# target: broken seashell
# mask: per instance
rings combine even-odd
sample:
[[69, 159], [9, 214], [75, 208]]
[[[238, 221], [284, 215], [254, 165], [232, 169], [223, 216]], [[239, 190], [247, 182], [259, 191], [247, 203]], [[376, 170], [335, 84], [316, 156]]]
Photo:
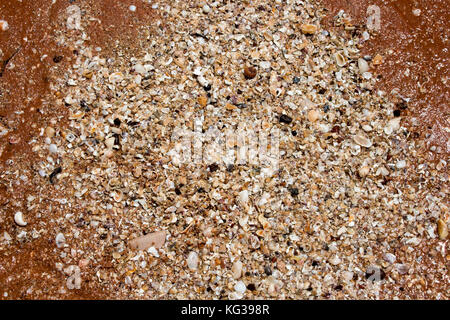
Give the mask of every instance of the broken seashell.
[[370, 170], [371, 169], [367, 166], [362, 166], [361, 168], [360, 166], [359, 172], [358, 170], [360, 176], [363, 177], [367, 176], [369, 174]]
[[372, 146], [372, 142], [369, 139], [362, 135], [357, 135], [353, 137], [354, 141], [359, 145], [368, 148]]
[[160, 248], [164, 245], [166, 236], [166, 232], [164, 231], [159, 231], [151, 233], [150, 233], [144, 236], [139, 237], [134, 239], [129, 242], [129, 246], [133, 249], [138, 250], [145, 250], [151, 247], [153, 247], [157, 249]]
[[372, 63], [373, 61], [373, 65], [379, 65], [383, 63], [383, 57], [379, 54], [378, 54], [373, 58]]
[[317, 30], [318, 29], [317, 26], [310, 24], [302, 24], [301, 27], [301, 31], [305, 34], [314, 34]]
[[118, 202], [122, 201], [122, 199], [123, 197], [121, 192], [113, 192], [112, 195], [112, 199], [113, 197], [114, 201]]
[[347, 61], [345, 57], [340, 53], [338, 52], [339, 53], [335, 53], [335, 57], [337, 65], [340, 67], [342, 67], [346, 65]]
[[359, 59], [358, 60], [358, 66], [359, 70], [362, 74], [369, 71], [369, 66], [366, 60], [361, 58]]
[[58, 248], [60, 248], [64, 246], [66, 240], [64, 235], [62, 233], [58, 233], [56, 236], [55, 241]]
[[239, 261], [235, 261], [232, 267], [231, 272], [232, 270], [232, 275], [233, 279], [237, 280], [238, 279], [242, 276], [242, 272], [243, 266], [242, 262], [238, 260]]
[[396, 131], [400, 128], [400, 122], [401, 118], [393, 118], [395, 119], [391, 119], [385, 127], [384, 130], [385, 134], [389, 135]]
[[109, 138], [105, 140], [105, 144], [108, 149], [112, 149], [114, 145], [115, 141], [115, 139], [116, 138], [113, 137]]
[[112, 73], [109, 77], [109, 81], [113, 83], [122, 81], [123, 79], [123, 74], [120, 72], [114, 72], [116, 73]]
[[440, 239], [442, 240], [446, 240], [448, 236], [448, 228], [446, 223], [441, 219], [439, 219], [437, 225], [438, 234]]
[[25, 222], [23, 218], [23, 213], [19, 211], [15, 213], [14, 218], [15, 223], [20, 226], [26, 226], [27, 224], [26, 220]]

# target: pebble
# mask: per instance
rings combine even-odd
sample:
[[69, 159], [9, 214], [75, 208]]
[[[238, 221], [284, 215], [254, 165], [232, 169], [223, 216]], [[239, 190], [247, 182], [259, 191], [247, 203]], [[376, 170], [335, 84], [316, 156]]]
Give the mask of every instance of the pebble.
[[373, 59], [373, 65], [378, 65], [382, 64], [383, 60], [383, 57], [379, 54], [377, 54]]
[[1, 31], [5, 31], [9, 29], [9, 27], [8, 22], [4, 20], [0, 20], [0, 29]]
[[242, 276], [242, 272], [243, 266], [242, 262], [238, 260], [239, 261], [235, 261], [232, 267], [231, 272], [232, 270], [232, 275], [233, 279], [237, 280], [238, 279]]
[[308, 119], [310, 122], [314, 122], [318, 120], [319, 116], [319, 112], [316, 110], [310, 110], [307, 115]]
[[353, 138], [356, 143], [361, 146], [368, 148], [372, 146], [372, 142], [366, 137], [362, 135], [355, 135]]
[[52, 153], [57, 153], [58, 151], [57, 146], [54, 144], [50, 144], [49, 147], [49, 151]]
[[448, 236], [448, 228], [446, 223], [441, 219], [439, 219], [437, 223], [437, 227], [439, 238], [442, 240], [446, 240]]
[[363, 73], [367, 72], [369, 70], [369, 66], [366, 60], [361, 58], [359, 59], [358, 60], [358, 67], [360, 72]]
[[146, 68], [141, 64], [136, 64], [133, 68], [136, 73], [141, 74], [141, 75], [146, 73]]
[[198, 268], [199, 260], [198, 255], [197, 253], [192, 251], [193, 252], [190, 252], [187, 259], [187, 263], [188, 267], [192, 270], [194, 270]]
[[252, 79], [256, 77], [257, 73], [257, 71], [255, 67], [245, 67], [244, 70], [244, 77], [247, 79]]
[[244, 294], [247, 288], [246, 287], [246, 286], [243, 281], [239, 281], [235, 284], [234, 288], [237, 293]]
[[302, 23], [301, 28], [302, 33], [311, 35], [312, 34], [316, 33], [318, 28], [317, 27], [317, 26], [309, 24], [303, 24]]
[[354, 275], [353, 272], [349, 271], [344, 271], [342, 274], [344, 280], [348, 281], [352, 280]]
[[361, 177], [364, 177], [368, 175], [370, 171], [370, 168], [367, 166], [364, 166], [360, 167], [360, 168], [358, 172]]
[[16, 212], [14, 216], [14, 220], [17, 225], [22, 226], [22, 227], [27, 225], [27, 223], [28, 222], [24, 221], [23, 217], [23, 213], [19, 211], [17, 212]]
[[242, 204], [247, 204], [249, 199], [249, 195], [248, 190], [244, 190], [239, 193], [239, 200], [240, 200]]
[[46, 137], [50, 138], [54, 137], [55, 133], [55, 129], [51, 127], [47, 127], [45, 130]]
[[401, 118], [393, 118], [395, 119], [391, 119], [387, 124], [384, 129], [385, 134], [389, 135], [396, 131], [400, 128], [400, 122]]
[[337, 265], [341, 263], [341, 259], [337, 256], [335, 256], [329, 260], [330, 263], [334, 265]]
[[383, 257], [385, 261], [390, 262], [388, 263], [393, 264], [396, 260], [396, 256], [390, 253], [385, 253]]
[[166, 232], [164, 231], [157, 231], [134, 239], [129, 242], [129, 246], [133, 249], [138, 250], [145, 250], [151, 247], [158, 249], [162, 247], [164, 245], [166, 237]]
[[208, 99], [207, 101], [207, 98], [205, 96], [201, 96], [198, 98], [198, 102], [202, 107], [206, 107]]
[[134, 5], [130, 5], [129, 8], [130, 11], [135, 12], [136, 10], [136, 6]]
[[115, 141], [115, 139], [116, 138], [113, 137], [109, 138], [105, 140], [105, 144], [108, 149], [112, 149], [114, 145]]
[[207, 14], [211, 12], [211, 8], [206, 4], [205, 4], [202, 9], [203, 13]]
[[406, 167], [406, 162], [405, 160], [401, 160], [396, 163], [396, 166], [398, 169], [402, 169]]
[[288, 116], [283, 114], [284, 115], [281, 115], [279, 119], [280, 123], [284, 123], [289, 124], [291, 123], [293, 119], [292, 118]]

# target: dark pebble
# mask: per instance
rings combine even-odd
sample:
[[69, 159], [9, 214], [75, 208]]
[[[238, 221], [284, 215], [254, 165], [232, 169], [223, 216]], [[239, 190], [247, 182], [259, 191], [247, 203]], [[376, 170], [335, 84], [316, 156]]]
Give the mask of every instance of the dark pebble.
[[121, 125], [121, 120], [119, 118], [115, 118], [114, 121], [114, 125], [118, 127]]
[[289, 124], [291, 123], [293, 119], [290, 117], [286, 115], [281, 115], [279, 119], [280, 123], [284, 123]]
[[62, 168], [60, 167], [58, 167], [50, 174], [49, 179], [51, 184], [55, 183], [54, 182], [54, 178], [59, 174], [62, 172]]
[[265, 266], [264, 268], [264, 272], [267, 273], [265, 274], [269, 276], [272, 275], [272, 271], [270, 267], [271, 266]]
[[86, 112], [90, 111], [90, 109], [86, 101], [85, 100], [81, 100], [80, 102], [80, 106], [86, 111], [88, 111]]
[[212, 163], [214, 164], [209, 165], [209, 168], [210, 172], [214, 172], [218, 170], [219, 168], [219, 167], [216, 163]]
[[62, 61], [63, 57], [61, 56], [54, 56], [53, 61], [54, 63], [58, 63]]
[[289, 188], [289, 191], [292, 197], [294, 197], [298, 196], [299, 192], [298, 188]]

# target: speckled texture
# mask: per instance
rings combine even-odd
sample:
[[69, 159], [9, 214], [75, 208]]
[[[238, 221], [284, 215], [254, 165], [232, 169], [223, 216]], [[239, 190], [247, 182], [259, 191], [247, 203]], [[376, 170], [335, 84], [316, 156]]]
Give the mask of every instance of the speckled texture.
[[[430, 163], [422, 154], [426, 141], [405, 126], [406, 114], [398, 114], [399, 102], [376, 90], [378, 71], [375, 61], [365, 56], [370, 72], [360, 63], [363, 29], [354, 28], [346, 15], [333, 18], [331, 29], [325, 22], [325, 11], [315, 2], [274, 1], [211, 3], [206, 11], [203, 2], [174, 1], [148, 4], [137, 1], [123, 4], [127, 18], [146, 10], [152, 11], [153, 23], [141, 28], [132, 41], [101, 43], [105, 36], [87, 30], [98, 13], [84, 2], [77, 3], [84, 13], [80, 22], [84, 32], [66, 29], [64, 9], [57, 14], [55, 40], [73, 54], [66, 69], [49, 69], [49, 90], [40, 109], [45, 117], [34, 123], [37, 134], [23, 136], [31, 156], [25, 161], [14, 153], [1, 165], [0, 278], [2, 299], [18, 298], [247, 299], [407, 299], [411, 298], [448, 299], [448, 240], [438, 236], [448, 224], [448, 173], [445, 159]], [[242, 123], [249, 127], [260, 120], [264, 128], [280, 131], [278, 171], [267, 171], [257, 164], [225, 165], [220, 159], [215, 163], [177, 163], [172, 157], [178, 141], [171, 138], [176, 127], [192, 128], [195, 116], [204, 116], [203, 130], [215, 125], [222, 131]], [[134, 238], [164, 230], [167, 235], [162, 247], [136, 251], [129, 245]], [[15, 225], [14, 212], [22, 211], [27, 226]], [[246, 78], [245, 67], [254, 66], [257, 75]], [[51, 144], [57, 146], [56, 153], [48, 152]], [[130, 4], [136, 5], [136, 12], [128, 10]]]

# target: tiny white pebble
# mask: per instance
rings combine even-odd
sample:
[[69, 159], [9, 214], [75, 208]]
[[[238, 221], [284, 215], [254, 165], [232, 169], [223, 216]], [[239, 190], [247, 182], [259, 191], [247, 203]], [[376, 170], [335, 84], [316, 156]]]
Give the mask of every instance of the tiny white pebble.
[[246, 290], [246, 286], [243, 281], [238, 281], [234, 287], [234, 288], [237, 293], [244, 294]]
[[62, 233], [58, 233], [56, 236], [55, 241], [58, 248], [62, 248], [60, 247], [64, 246], [65, 242], [65, 237]]
[[405, 160], [401, 160], [397, 162], [396, 167], [399, 169], [405, 168], [406, 166], [406, 162]]
[[193, 270], [196, 269], [197, 269], [199, 261], [198, 254], [195, 252], [190, 252], [187, 259], [187, 264], [189, 268]]
[[390, 253], [385, 253], [383, 257], [385, 261], [386, 261], [392, 264], [396, 261], [396, 256]]
[[136, 6], [134, 5], [130, 5], [129, 8], [130, 11], [135, 12], [136, 10]]
[[57, 146], [54, 144], [50, 144], [49, 149], [50, 152], [53, 153], [57, 153], [58, 151]]
[[202, 11], [206, 14], [210, 12], [211, 10], [211, 8], [206, 4], [205, 4], [202, 9], [204, 10]]

